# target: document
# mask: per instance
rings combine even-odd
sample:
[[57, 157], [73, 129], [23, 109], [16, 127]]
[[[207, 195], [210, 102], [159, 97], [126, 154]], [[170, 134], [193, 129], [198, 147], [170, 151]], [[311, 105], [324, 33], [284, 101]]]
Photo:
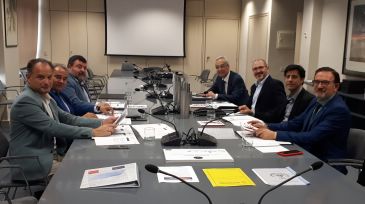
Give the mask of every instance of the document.
[[93, 137], [94, 140], [96, 145], [98, 146], [113, 145], [124, 145], [139, 144], [139, 142], [136, 137], [133, 131], [129, 125], [120, 125], [116, 128], [116, 132], [112, 135], [107, 137]]
[[92, 169], [85, 170], [80, 187], [80, 189], [97, 188], [113, 188], [136, 187], [140, 187], [138, 168], [136, 163], [127, 164], [107, 167]]
[[[239, 139], [239, 137], [235, 135], [233, 129], [231, 128], [205, 128], [203, 132], [214, 137], [217, 139]], [[198, 128], [199, 133], [198, 134], [202, 131], [202, 128]]]
[[220, 102], [214, 101], [210, 106], [215, 109], [221, 108], [224, 109], [233, 109], [237, 107], [238, 106], [234, 104], [226, 101]]
[[116, 110], [121, 110], [125, 108], [125, 103], [121, 102], [113, 101], [112, 102], [108, 102], [111, 107]]
[[274, 146], [278, 146], [284, 144], [292, 144], [289, 142], [280, 141], [272, 140], [265, 140], [261, 138], [250, 135], [245, 134], [245, 132], [243, 131], [237, 131], [235, 132], [250, 144], [255, 147], [263, 147]]
[[171, 133], [175, 132], [175, 129], [165, 124], [159, 123], [161, 124], [150, 124], [132, 125], [132, 126], [144, 140], [145, 135], [144, 134], [144, 129], [148, 127], [153, 127], [155, 130], [155, 137], [156, 139], [160, 139], [164, 136]]
[[241, 123], [246, 122], [246, 123], [250, 121], [256, 120], [262, 122], [263, 124], [263, 121], [256, 118], [252, 116], [246, 115], [241, 115], [237, 116], [227, 116], [223, 117], [223, 119], [230, 122], [235, 126], [241, 126]]
[[213, 187], [222, 187], [243, 186], [253, 186], [256, 184], [239, 168], [211, 168], [207, 169], [203, 169], [204, 174], [205, 173]]
[[217, 121], [213, 121], [209, 123], [208, 122], [210, 121], [197, 121], [198, 124], [202, 126], [206, 125], [207, 126], [225, 126], [225, 125], [222, 121], [218, 120]]
[[[274, 186], [295, 175], [296, 173], [292, 168], [288, 167], [284, 168], [256, 168], [251, 170], [264, 182], [264, 183], [269, 185]], [[303, 178], [303, 177], [300, 176], [296, 178], [283, 185], [308, 185], [309, 183], [308, 181]]]
[[275, 153], [283, 151], [288, 151], [288, 149], [282, 146], [268, 146], [266, 147], [255, 147], [257, 150], [263, 153]]
[[234, 160], [232, 156], [224, 149], [163, 149], [164, 154], [165, 156], [166, 162], [233, 162]]
[[[195, 172], [192, 166], [173, 166], [169, 167], [159, 167], [159, 169], [168, 173], [175, 175], [180, 178], [187, 182], [199, 182], [199, 180], [195, 173]], [[169, 183], [177, 183], [181, 182], [181, 181], [167, 175], [159, 173], [157, 173], [157, 175], [159, 183], [164, 183], [162, 182]]]

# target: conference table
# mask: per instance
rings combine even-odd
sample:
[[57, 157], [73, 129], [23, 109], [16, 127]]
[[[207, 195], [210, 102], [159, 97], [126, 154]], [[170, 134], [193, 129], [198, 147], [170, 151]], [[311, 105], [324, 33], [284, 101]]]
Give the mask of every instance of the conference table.
[[[290, 167], [297, 172], [307, 169], [313, 163], [320, 160], [295, 144], [284, 146], [289, 149], [297, 149], [303, 151], [303, 155], [288, 157], [281, 157], [274, 153], [262, 153], [251, 147], [243, 147], [241, 138], [233, 139], [219, 139], [216, 147], [207, 147], [189, 146], [171, 147], [161, 146], [160, 140], [145, 141], [136, 134], [140, 144], [130, 145], [128, 149], [109, 149], [103, 146], [96, 146], [94, 140], [75, 140], [63, 160], [59, 168], [47, 187], [40, 200], [39, 204], [78, 204], [85, 203], [92, 204], [101, 203], [152, 204], [163, 203], [179, 204], [194, 203], [209, 203], [203, 195], [182, 183], [159, 183], [156, 175], [145, 170], [144, 165], [149, 164], [160, 166], [192, 166], [199, 179], [199, 183], [192, 183], [210, 196], [213, 204], [250, 204], [257, 203], [261, 195], [272, 187], [263, 183], [251, 169], [256, 168], [279, 168]], [[313, 204], [326, 203], [330, 204], [357, 203], [365, 203], [365, 189], [358, 184], [325, 163], [321, 169], [304, 174], [303, 177], [311, 183], [304, 186], [282, 186], [266, 196], [262, 203], [280, 203]], [[85, 169], [97, 168], [124, 164], [137, 162], [140, 179], [140, 188], [93, 189], [79, 189]], [[166, 162], [162, 150], [170, 148], [224, 148], [234, 157], [234, 162]], [[146, 92], [134, 91], [137, 86], [144, 85], [142, 81], [128, 72], [123, 73], [116, 69], [109, 79], [108, 84], [104, 91], [108, 93], [123, 93], [127, 91], [133, 92], [133, 104], [147, 104], [150, 108], [158, 106], [158, 102], [145, 100]], [[232, 167], [241, 168], [254, 182], [255, 186], [225, 187], [213, 187], [202, 170], [206, 168], [229, 168]], [[178, 131], [186, 133], [191, 127], [198, 128], [197, 120], [205, 120], [205, 117], [197, 117], [191, 114], [187, 117], [182, 117], [177, 114], [168, 114], [160, 117], [176, 124]], [[146, 121], [133, 122], [133, 124], [154, 123], [162, 123], [157, 119], [149, 116]], [[192, 87], [198, 92], [207, 88], [191, 80]], [[236, 128], [231, 125], [227, 124], [228, 127]]]

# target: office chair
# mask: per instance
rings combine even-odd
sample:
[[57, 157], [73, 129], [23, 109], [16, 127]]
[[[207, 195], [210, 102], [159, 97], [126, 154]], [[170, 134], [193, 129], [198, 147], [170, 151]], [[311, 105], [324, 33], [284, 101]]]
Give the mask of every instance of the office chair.
[[204, 83], [208, 81], [210, 72], [210, 69], [206, 69], [202, 70], [202, 71], [200, 75], [189, 75], [191, 76], [195, 76], [195, 79], [198, 80], [202, 83]]
[[[7, 193], [9, 194], [10, 190], [14, 189], [12, 198], [14, 198], [18, 188], [23, 187], [29, 191], [30, 195], [34, 195], [30, 187], [31, 186], [46, 186], [48, 183], [48, 177], [40, 180], [29, 181], [25, 175], [22, 168], [18, 165], [14, 165], [9, 163], [10, 161], [19, 160], [29, 159], [34, 160], [34, 162], [38, 164], [39, 171], [45, 171], [41, 164], [39, 160], [38, 156], [32, 156], [28, 155], [20, 156], [6, 156], [9, 148], [9, 143], [2, 130], [0, 132], [0, 163], [3, 165], [0, 165], [0, 189], [7, 189]], [[18, 181], [12, 180], [11, 171], [19, 171], [22, 176], [24, 180]]]
[[[7, 107], [12, 105], [13, 101], [13, 100], [8, 99], [8, 94], [6, 93], [12, 92], [16, 94], [17, 97], [19, 95], [19, 91], [15, 88], [22, 88], [22, 86], [5, 86], [1, 80], [0, 81], [0, 106], [5, 106], [7, 109]], [[7, 110], [5, 109], [4, 109], [1, 114], [0, 120], [1, 118], [2, 120], [3, 113]]]
[[359, 183], [363, 185], [365, 185], [365, 174], [364, 170], [365, 150], [365, 130], [359, 129], [351, 128], [348, 136], [347, 145], [347, 158], [338, 159], [334, 159], [328, 160], [328, 164], [332, 166], [346, 166], [350, 167], [350, 166], [358, 170], [359, 171], [358, 182]]
[[35, 197], [29, 196], [19, 198], [12, 200], [11, 200], [6, 192], [2, 191], [0, 191], [0, 195], [3, 195], [5, 199], [5, 200], [0, 201], [0, 204], [37, 204], [38, 202], [38, 201]]
[[24, 85], [26, 85], [27, 81], [27, 67], [22, 67], [24, 68], [20, 68], [19, 71], [19, 78], [22, 80]]

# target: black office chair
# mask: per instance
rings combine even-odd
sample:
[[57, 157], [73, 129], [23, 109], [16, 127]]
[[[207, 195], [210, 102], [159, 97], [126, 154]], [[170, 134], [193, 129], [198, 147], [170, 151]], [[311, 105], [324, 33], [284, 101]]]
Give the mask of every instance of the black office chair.
[[4, 200], [2, 200], [1, 199], [0, 204], [37, 204], [38, 202], [38, 201], [35, 197], [29, 196], [19, 198], [11, 200], [6, 192], [2, 191], [0, 191], [0, 195], [2, 195], [4, 196]]
[[343, 166], [352, 167], [358, 170], [359, 171], [358, 182], [359, 184], [365, 185], [364, 161], [365, 159], [365, 130], [359, 129], [351, 128], [348, 136], [347, 145], [347, 158], [339, 159], [334, 159], [328, 160], [328, 164], [332, 166]]
[[[39, 171], [45, 171], [40, 162], [38, 156], [30, 156], [26, 155], [22, 156], [6, 156], [9, 148], [9, 143], [2, 130], [0, 132], [0, 164], [1, 162], [0, 170], [1, 174], [0, 183], [0, 189], [6, 189], [9, 195], [11, 189], [13, 189], [13, 194], [12, 198], [14, 198], [16, 194], [18, 188], [23, 187], [29, 191], [30, 195], [34, 195], [30, 187], [31, 186], [46, 186], [48, 183], [48, 177], [40, 180], [29, 181], [25, 175], [22, 168], [18, 165], [10, 164], [10, 161], [19, 160], [26, 160], [30, 159], [36, 163], [38, 163]], [[21, 181], [16, 181], [12, 180], [11, 171], [18, 171], [23, 178]]]
[[189, 75], [191, 76], [195, 76], [195, 79], [201, 81], [199, 82], [204, 83], [208, 82], [209, 79], [210, 69], [206, 69], [202, 70], [202, 71], [200, 75]]

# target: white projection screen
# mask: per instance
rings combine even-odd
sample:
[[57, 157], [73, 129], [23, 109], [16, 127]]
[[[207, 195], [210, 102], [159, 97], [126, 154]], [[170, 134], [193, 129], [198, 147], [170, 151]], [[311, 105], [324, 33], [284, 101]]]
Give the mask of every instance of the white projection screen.
[[148, 56], [184, 56], [184, 24], [185, 0], [105, 0], [106, 42], [106, 55], [125, 55]]

